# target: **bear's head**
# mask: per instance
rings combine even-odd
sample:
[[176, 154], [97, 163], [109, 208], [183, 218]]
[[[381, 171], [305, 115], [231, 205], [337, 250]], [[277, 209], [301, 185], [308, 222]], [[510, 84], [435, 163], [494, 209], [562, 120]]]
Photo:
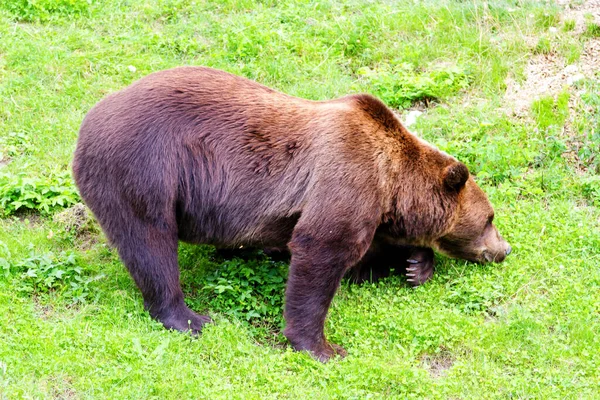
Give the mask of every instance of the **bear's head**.
[[453, 192], [457, 197], [457, 204], [454, 213], [454, 217], [441, 237], [434, 240], [433, 247], [442, 253], [455, 258], [459, 258], [481, 263], [492, 262], [502, 262], [511, 251], [511, 247], [502, 237], [493, 223], [494, 211], [487, 197], [471, 176], [466, 166], [459, 162], [455, 162], [445, 167], [442, 178], [445, 191]]

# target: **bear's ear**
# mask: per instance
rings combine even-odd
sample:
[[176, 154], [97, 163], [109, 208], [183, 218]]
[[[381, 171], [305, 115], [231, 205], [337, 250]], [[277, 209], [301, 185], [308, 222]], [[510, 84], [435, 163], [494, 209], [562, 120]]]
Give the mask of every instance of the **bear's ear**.
[[463, 163], [459, 162], [455, 162], [445, 168], [444, 173], [443, 179], [445, 184], [447, 188], [458, 191], [464, 186], [469, 177], [469, 172], [467, 168]]

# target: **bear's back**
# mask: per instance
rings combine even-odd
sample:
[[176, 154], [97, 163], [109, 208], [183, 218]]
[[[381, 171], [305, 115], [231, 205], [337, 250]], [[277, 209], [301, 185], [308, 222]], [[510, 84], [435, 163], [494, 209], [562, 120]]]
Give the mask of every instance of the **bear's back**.
[[[101, 101], [88, 113], [81, 127], [74, 163], [75, 178], [86, 203], [104, 207], [107, 193], [117, 193], [114, 201], [124, 201], [149, 218], [165, 210], [177, 209], [181, 236], [190, 241], [243, 241], [239, 237], [252, 237], [269, 230], [268, 226], [281, 226], [283, 220], [295, 220], [311, 197], [315, 185], [332, 185], [351, 178], [355, 185], [371, 197], [379, 181], [390, 178], [378, 176], [375, 154], [381, 132], [397, 132], [402, 125], [382, 102], [368, 95], [356, 95], [325, 102], [305, 100], [280, 93], [250, 80], [224, 72], [202, 67], [181, 67], [152, 74]], [[388, 138], [392, 143], [398, 138]]]

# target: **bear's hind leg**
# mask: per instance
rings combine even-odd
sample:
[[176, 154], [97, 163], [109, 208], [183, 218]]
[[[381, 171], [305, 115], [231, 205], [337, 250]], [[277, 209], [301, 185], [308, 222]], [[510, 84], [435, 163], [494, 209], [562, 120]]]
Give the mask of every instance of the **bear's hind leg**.
[[399, 274], [404, 272], [404, 263], [410, 252], [407, 247], [401, 247], [386, 245], [375, 240], [371, 243], [371, 247], [359, 262], [349, 270], [347, 276], [352, 283], [361, 284], [367, 282], [374, 283], [393, 274]]
[[121, 259], [128, 269], [131, 275], [142, 293], [145, 307], [153, 318], [159, 321], [168, 329], [174, 329], [180, 331], [190, 331], [195, 334], [200, 332], [204, 324], [212, 321], [209, 317], [197, 314], [188, 308], [184, 302], [184, 297], [180, 286], [177, 249], [178, 245], [177, 230], [164, 227], [158, 227], [144, 222], [135, 217], [127, 219], [127, 227], [119, 230], [117, 235], [111, 235], [111, 241], [116, 245]]

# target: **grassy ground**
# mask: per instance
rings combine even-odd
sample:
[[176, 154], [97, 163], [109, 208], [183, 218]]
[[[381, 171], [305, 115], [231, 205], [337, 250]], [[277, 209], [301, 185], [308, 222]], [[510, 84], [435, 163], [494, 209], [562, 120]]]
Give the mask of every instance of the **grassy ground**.
[[[506, 97], [507, 81], [528, 86], [532, 60], [558, 59], [577, 66], [600, 35], [594, 15], [584, 15], [584, 29], [567, 17], [562, 6], [581, 7], [584, 2], [490, 1], [307, 2], [162, 0], [154, 2], [135, 0], [7, 0], [0, 3], [0, 343], [0, 398], [370, 398], [598, 398], [600, 391], [600, 163], [600, 76], [589, 73], [557, 92], [528, 96], [524, 113], [513, 113]], [[326, 99], [358, 91], [373, 93], [400, 111], [414, 106], [425, 111], [413, 128], [423, 137], [467, 163], [495, 206], [497, 225], [515, 250], [502, 265], [481, 266], [440, 257], [434, 280], [413, 290], [399, 277], [374, 285], [343, 285], [332, 307], [326, 329], [329, 338], [349, 349], [349, 357], [323, 365], [289, 349], [280, 334], [285, 267], [258, 254], [245, 259], [224, 260], [209, 247], [182, 246], [179, 254], [188, 302], [196, 311], [209, 311], [216, 321], [197, 339], [165, 330], [144, 312], [141, 297], [112, 249], [80, 208], [61, 209], [80, 202], [68, 173], [79, 124], [87, 111], [98, 99], [153, 71], [186, 64], [213, 66], [251, 78], [290, 94], [313, 99]]]

